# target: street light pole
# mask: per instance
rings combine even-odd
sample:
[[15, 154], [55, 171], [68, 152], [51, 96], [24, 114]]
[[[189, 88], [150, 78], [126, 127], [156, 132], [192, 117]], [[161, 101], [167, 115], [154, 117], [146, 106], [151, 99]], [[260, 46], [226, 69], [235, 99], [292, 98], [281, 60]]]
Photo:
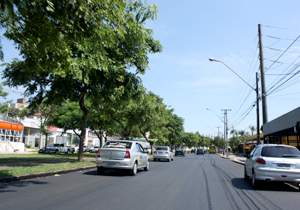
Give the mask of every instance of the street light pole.
[[260, 144], [260, 131], [259, 126], [260, 128], [259, 121], [259, 101], [260, 97], [259, 99], [258, 86], [258, 75], [256, 72], [256, 88], [254, 88], [241, 77], [232, 69], [225, 63], [222, 61], [218, 60], [214, 58], [209, 58], [209, 61], [221, 62], [223, 64], [235, 74], [245, 83], [253, 90], [256, 92], [256, 100], [257, 112], [256, 110], [257, 114], [257, 144]]

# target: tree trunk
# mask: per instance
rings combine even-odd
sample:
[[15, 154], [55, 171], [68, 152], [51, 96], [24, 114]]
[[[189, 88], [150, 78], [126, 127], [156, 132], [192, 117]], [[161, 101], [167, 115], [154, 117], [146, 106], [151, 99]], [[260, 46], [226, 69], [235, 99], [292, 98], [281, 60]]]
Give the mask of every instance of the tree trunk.
[[83, 146], [86, 134], [86, 124], [89, 113], [89, 112], [85, 106], [84, 101], [85, 103], [85, 98], [86, 88], [85, 86], [79, 97], [79, 103], [80, 107], [84, 114], [82, 118], [81, 129], [80, 140], [79, 147], [78, 162], [83, 162]]

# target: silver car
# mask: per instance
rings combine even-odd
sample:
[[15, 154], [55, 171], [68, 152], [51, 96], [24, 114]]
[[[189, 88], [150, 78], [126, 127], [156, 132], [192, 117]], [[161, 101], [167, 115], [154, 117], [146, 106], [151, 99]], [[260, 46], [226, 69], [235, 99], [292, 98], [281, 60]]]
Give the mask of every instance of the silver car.
[[96, 164], [97, 170], [99, 174], [103, 174], [107, 169], [125, 169], [129, 170], [131, 175], [136, 175], [138, 169], [142, 169], [148, 172], [149, 168], [149, 158], [148, 154], [144, 151], [143, 147], [136, 141], [119, 140], [110, 141], [106, 142], [104, 146], [98, 150], [96, 157]]
[[169, 162], [174, 160], [174, 155], [171, 149], [169, 148], [171, 147], [165, 146], [158, 146], [156, 149], [156, 150], [153, 155], [153, 159], [154, 161], [164, 159], [168, 161]]
[[92, 150], [90, 147], [89, 153], [97, 153], [97, 151], [101, 148], [98, 146], [94, 146]]
[[259, 183], [262, 181], [270, 182], [275, 181], [287, 182], [300, 183], [300, 155], [299, 151], [296, 147], [287, 145], [277, 144], [260, 144], [253, 149], [251, 153], [247, 157], [245, 164], [244, 171], [244, 177], [247, 181], [251, 176], [253, 188], [259, 187]]

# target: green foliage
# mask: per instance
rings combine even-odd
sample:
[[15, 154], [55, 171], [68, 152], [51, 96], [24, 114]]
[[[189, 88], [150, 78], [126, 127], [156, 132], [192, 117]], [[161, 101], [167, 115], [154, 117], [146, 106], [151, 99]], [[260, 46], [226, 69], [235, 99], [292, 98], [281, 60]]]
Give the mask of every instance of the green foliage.
[[220, 136], [216, 136], [212, 142], [212, 144], [219, 148], [224, 148], [225, 147], [225, 143], [226, 144], [224, 139], [219, 137]]
[[114, 98], [127, 100], [130, 94], [141, 81], [136, 74], [144, 74], [148, 66], [148, 53], [161, 52], [162, 48], [159, 42], [153, 39], [153, 30], [144, 28], [146, 19], [155, 19], [157, 15], [157, 5], [146, 5], [143, 1], [103, 0], [93, 0], [89, 1], [81, 0], [74, 1], [62, 0], [49, 0], [45, 1], [33, 0], [16, 0], [12, 2], [7, 1], [1, 2], [0, 24], [6, 29], [4, 36], [15, 43], [24, 60], [15, 60], [7, 65], [2, 75], [6, 80], [6, 84], [10, 86], [26, 86], [25, 96], [32, 96], [30, 104], [61, 104], [67, 100], [78, 102], [83, 115], [81, 125], [79, 161], [82, 161], [82, 148], [85, 135], [89, 111], [85, 104], [85, 99], [89, 99], [93, 104], [97, 104], [99, 99], [110, 100]]

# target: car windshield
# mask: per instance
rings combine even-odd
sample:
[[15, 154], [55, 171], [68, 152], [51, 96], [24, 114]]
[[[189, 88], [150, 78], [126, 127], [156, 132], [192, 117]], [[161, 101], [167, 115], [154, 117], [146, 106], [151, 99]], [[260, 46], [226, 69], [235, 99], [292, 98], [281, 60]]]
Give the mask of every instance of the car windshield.
[[130, 149], [132, 144], [131, 142], [123, 142], [120, 141], [116, 142], [108, 142], [102, 147], [105, 148], [118, 148], [125, 149], [123, 148]]
[[167, 150], [169, 149], [162, 147], [164, 148], [158, 148], [155, 150]]
[[298, 150], [295, 148], [286, 147], [280, 146], [275, 146], [273, 147], [264, 147], [263, 146], [261, 155], [267, 157], [275, 157], [282, 158], [280, 157], [293, 158], [300, 158], [300, 154]]
[[58, 144], [51, 144], [50, 147], [58, 147], [60, 145]]

